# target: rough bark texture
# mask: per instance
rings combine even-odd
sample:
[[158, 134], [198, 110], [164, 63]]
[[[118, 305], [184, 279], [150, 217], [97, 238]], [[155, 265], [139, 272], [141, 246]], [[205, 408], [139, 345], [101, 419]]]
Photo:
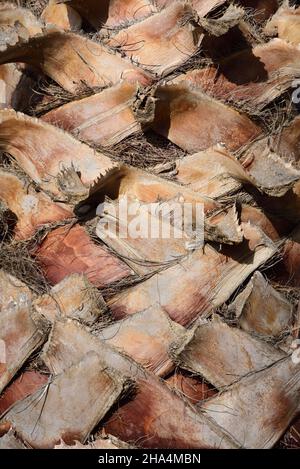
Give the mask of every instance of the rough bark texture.
[[299, 354], [300, 305], [300, 110], [300, 8], [272, 0], [28, 0], [12, 0], [0, 4], [0, 448], [102, 449], [155, 448], [299, 448], [300, 387]]

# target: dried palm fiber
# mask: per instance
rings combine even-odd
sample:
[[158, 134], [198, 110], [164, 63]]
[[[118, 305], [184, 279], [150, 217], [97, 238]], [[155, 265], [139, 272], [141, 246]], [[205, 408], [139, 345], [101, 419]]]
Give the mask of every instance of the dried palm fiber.
[[215, 395], [218, 391], [213, 388], [214, 387], [208, 385], [204, 380], [195, 375], [179, 368], [175, 368], [177, 369], [169, 377], [165, 379], [166, 384], [174, 391], [180, 395], [187, 399], [193, 404], [195, 404], [199, 402], [207, 399]]
[[3, 203], [1, 199], [0, 202], [0, 238], [1, 242], [8, 241], [6, 240], [11, 240], [12, 238], [14, 227], [16, 223], [16, 217], [14, 213], [9, 210], [5, 203]]
[[[258, 22], [262, 22], [271, 16], [275, 12], [278, 7], [278, 0], [240, 0], [236, 3], [254, 12], [255, 16], [255, 20]], [[210, 13], [213, 17], [214, 10], [223, 5], [229, 3], [225, 0], [187, 0], [197, 12], [200, 16], [204, 16]], [[155, 0], [155, 4], [160, 8], [164, 8], [173, 3], [177, 0]]]
[[292, 85], [296, 77], [300, 77], [300, 68], [299, 64], [300, 52], [300, 47], [289, 43], [282, 39], [275, 38], [264, 44], [256, 45], [252, 48], [246, 48], [227, 57], [218, 59], [216, 64], [188, 71], [185, 75], [178, 75], [172, 83], [188, 82], [195, 88], [207, 93], [215, 98], [232, 104], [254, 114], [258, 113], [271, 102], [286, 92]]
[[73, 218], [72, 211], [66, 206], [64, 207], [53, 202], [46, 194], [39, 192], [27, 181], [22, 180], [18, 176], [6, 171], [0, 170], [0, 199], [16, 219], [13, 229], [14, 240], [23, 240], [31, 238], [37, 230], [45, 225]]
[[101, 294], [89, 281], [85, 275], [75, 273], [67, 277], [55, 286], [51, 288], [49, 292], [35, 299], [33, 303], [34, 309], [40, 314], [45, 316], [47, 320], [53, 323], [57, 317], [68, 317], [73, 318], [85, 324], [90, 325], [94, 324], [97, 320], [102, 319], [106, 309], [106, 305]]
[[170, 315], [171, 319], [185, 326], [189, 325], [195, 318], [208, 313], [214, 308], [220, 306], [251, 273], [262, 264], [274, 256], [276, 248], [256, 226], [248, 224], [242, 224], [246, 241], [235, 247], [227, 246], [219, 252], [212, 246], [206, 244], [203, 250], [197, 250], [175, 265], [157, 273], [142, 283], [116, 295], [109, 300], [109, 306], [116, 318], [121, 318], [145, 309], [153, 305], [158, 304]]
[[300, 422], [299, 418], [296, 418], [292, 425], [290, 427], [287, 431], [282, 437], [280, 442], [280, 446], [281, 448], [294, 449], [299, 449], [300, 445]]
[[265, 26], [264, 31], [266, 35], [273, 36], [277, 35], [279, 38], [295, 44], [300, 44], [300, 8], [295, 6], [293, 7], [289, 7], [289, 1], [284, 1], [282, 5], [272, 17]]
[[31, 239], [23, 241], [16, 241], [12, 239], [10, 231], [15, 219], [11, 220], [11, 212], [8, 217], [8, 228], [6, 225], [6, 232], [2, 233], [1, 234], [0, 265], [2, 270], [16, 278], [30, 288], [35, 294], [43, 294], [48, 288], [48, 284], [39, 265], [33, 257], [32, 252], [38, 241], [42, 238], [43, 234], [49, 230], [48, 226], [45, 227], [33, 237]]
[[265, 20], [266, 20], [276, 11], [279, 6], [279, 0], [239, 0], [237, 3], [248, 9], [253, 13], [255, 21], [259, 24], [264, 24]]
[[[11, 155], [26, 174], [41, 188], [45, 191], [62, 200], [68, 201], [68, 198], [72, 198], [72, 190], [76, 198], [80, 190], [86, 192], [81, 183], [74, 186], [72, 178], [69, 193], [64, 193], [62, 184], [68, 187], [68, 172], [63, 173], [63, 181], [59, 183], [59, 176], [63, 170], [74, 167], [75, 177], [76, 172], [80, 173], [82, 183], [89, 185], [98, 177], [114, 165], [110, 158], [79, 142], [70, 135], [57, 128], [39, 120], [11, 110], [1, 110], [0, 115], [0, 148]], [[44, 145], [39, 144], [43, 141]]]
[[[184, 157], [186, 153], [181, 149], [170, 141], [147, 128], [147, 123], [146, 127], [142, 133], [132, 135], [117, 144], [112, 146], [107, 149], [112, 158], [120, 163], [126, 164], [138, 168], [147, 170], [153, 173], [155, 165], [162, 164], [168, 162], [172, 162], [180, 157]], [[143, 121], [141, 126], [144, 126]]]
[[154, 4], [149, 0], [103, 0], [100, 2], [97, 0], [50, 0], [50, 5], [52, 6], [65, 3], [77, 12], [97, 30], [102, 27], [108, 30], [121, 27], [125, 25], [129, 22], [138, 21], [150, 15], [156, 10]]
[[48, 382], [49, 375], [43, 374], [37, 371], [29, 370], [22, 373], [8, 385], [2, 394], [0, 398], [0, 416], [5, 412], [13, 405], [18, 401], [32, 394], [39, 389]]
[[40, 16], [48, 1], [49, 0], [10, 0], [10, 3], [14, 3], [21, 7], [29, 9], [36, 17], [40, 17]]
[[199, 48], [206, 31], [216, 36], [219, 36], [225, 33], [232, 27], [239, 23], [244, 14], [243, 9], [231, 6], [219, 20], [213, 20], [201, 19], [188, 3], [178, 2], [173, 2], [170, 6], [138, 23], [132, 25], [125, 29], [121, 30], [109, 40], [108, 44], [113, 48], [121, 51], [127, 56], [144, 67], [152, 73], [158, 76], [165, 76], [181, 65], [185, 63], [189, 57], [196, 53]]
[[237, 328], [230, 327], [218, 318], [214, 318], [209, 322], [204, 322], [194, 328], [187, 337], [171, 345], [171, 353], [173, 358], [179, 366], [203, 377], [210, 383], [220, 390], [238, 381], [245, 376], [266, 368], [286, 356], [284, 352], [278, 350], [271, 345], [264, 342]]
[[77, 11], [67, 4], [57, 3], [56, 1], [50, 0], [48, 4], [42, 13], [41, 18], [46, 24], [50, 24], [55, 25], [67, 31], [70, 30], [76, 31], [81, 29], [82, 23], [81, 16], [77, 12]]
[[116, 349], [88, 333], [83, 327], [70, 320], [64, 322], [56, 321], [48, 345], [43, 355], [43, 359], [51, 371], [58, 373], [92, 349], [97, 353], [112, 367], [135, 380], [137, 387], [137, 393], [132, 396], [130, 400], [114, 411], [105, 426], [107, 432], [127, 442], [138, 442], [141, 447], [152, 447], [163, 446], [168, 448], [217, 447], [235, 447], [235, 443], [226, 435], [219, 431], [218, 427], [211, 426], [203, 414], [195, 412], [191, 405], [171, 392], [165, 384], [125, 355], [118, 353]]
[[81, 140], [91, 144], [106, 146], [111, 146], [116, 144], [131, 135], [142, 131], [141, 124], [134, 114], [134, 106], [137, 98], [138, 90], [138, 86], [134, 84], [126, 82], [122, 82], [84, 99], [72, 101], [60, 107], [49, 112], [42, 116], [42, 120], [60, 127], [72, 133]]
[[275, 444], [289, 424], [299, 411], [300, 400], [299, 395], [299, 374], [300, 366], [292, 361], [291, 357], [289, 356], [280, 360], [263, 370], [251, 374], [230, 387], [224, 392], [201, 405], [201, 409], [218, 424], [225, 429], [246, 448], [270, 448]]
[[110, 408], [122, 393], [128, 390], [129, 383], [127, 379], [122, 377], [114, 370], [109, 369], [106, 363], [102, 361], [99, 355], [93, 351], [84, 355], [78, 362], [73, 364], [63, 372], [50, 379], [49, 382], [32, 395], [18, 402], [2, 417], [2, 421], [10, 422], [19, 436], [33, 448], [53, 448], [61, 439], [70, 444], [76, 440], [84, 443], [93, 428], [103, 418]]
[[274, 289], [267, 281], [259, 271], [256, 271], [244, 290], [238, 295], [230, 306], [230, 310], [234, 312], [238, 318], [238, 322], [241, 328], [249, 332], [253, 332], [260, 335], [268, 337], [277, 336], [288, 330], [292, 322], [293, 308], [292, 304], [281, 294]]
[[14, 46], [6, 46], [1, 53], [0, 64], [15, 62], [23, 62], [33, 66], [58, 83], [61, 87], [70, 92], [76, 92], [82, 83], [90, 87], [105, 86], [116, 83], [122, 78], [133, 83], [149, 84], [151, 80], [145, 72], [139, 69], [128, 60], [123, 59], [119, 54], [114, 53], [99, 43], [78, 34], [63, 31], [53, 26], [49, 26], [44, 29], [42, 34], [33, 37], [26, 41], [20, 39]]
[[31, 311], [32, 293], [23, 283], [1, 270], [0, 273], [0, 296], [1, 300], [0, 307], [1, 311], [0, 320], [0, 336], [1, 340], [5, 345], [5, 362], [0, 364], [0, 393], [4, 389], [31, 354], [41, 346], [46, 339], [47, 335], [47, 324]]
[[86, 231], [85, 228], [79, 225], [68, 225], [54, 229], [49, 233], [40, 245], [35, 248], [34, 255], [38, 261], [46, 278], [51, 285], [55, 285], [71, 274], [85, 274], [90, 282], [97, 287], [104, 287], [115, 281], [120, 280], [129, 276], [134, 272], [120, 259], [103, 246], [94, 243]]

